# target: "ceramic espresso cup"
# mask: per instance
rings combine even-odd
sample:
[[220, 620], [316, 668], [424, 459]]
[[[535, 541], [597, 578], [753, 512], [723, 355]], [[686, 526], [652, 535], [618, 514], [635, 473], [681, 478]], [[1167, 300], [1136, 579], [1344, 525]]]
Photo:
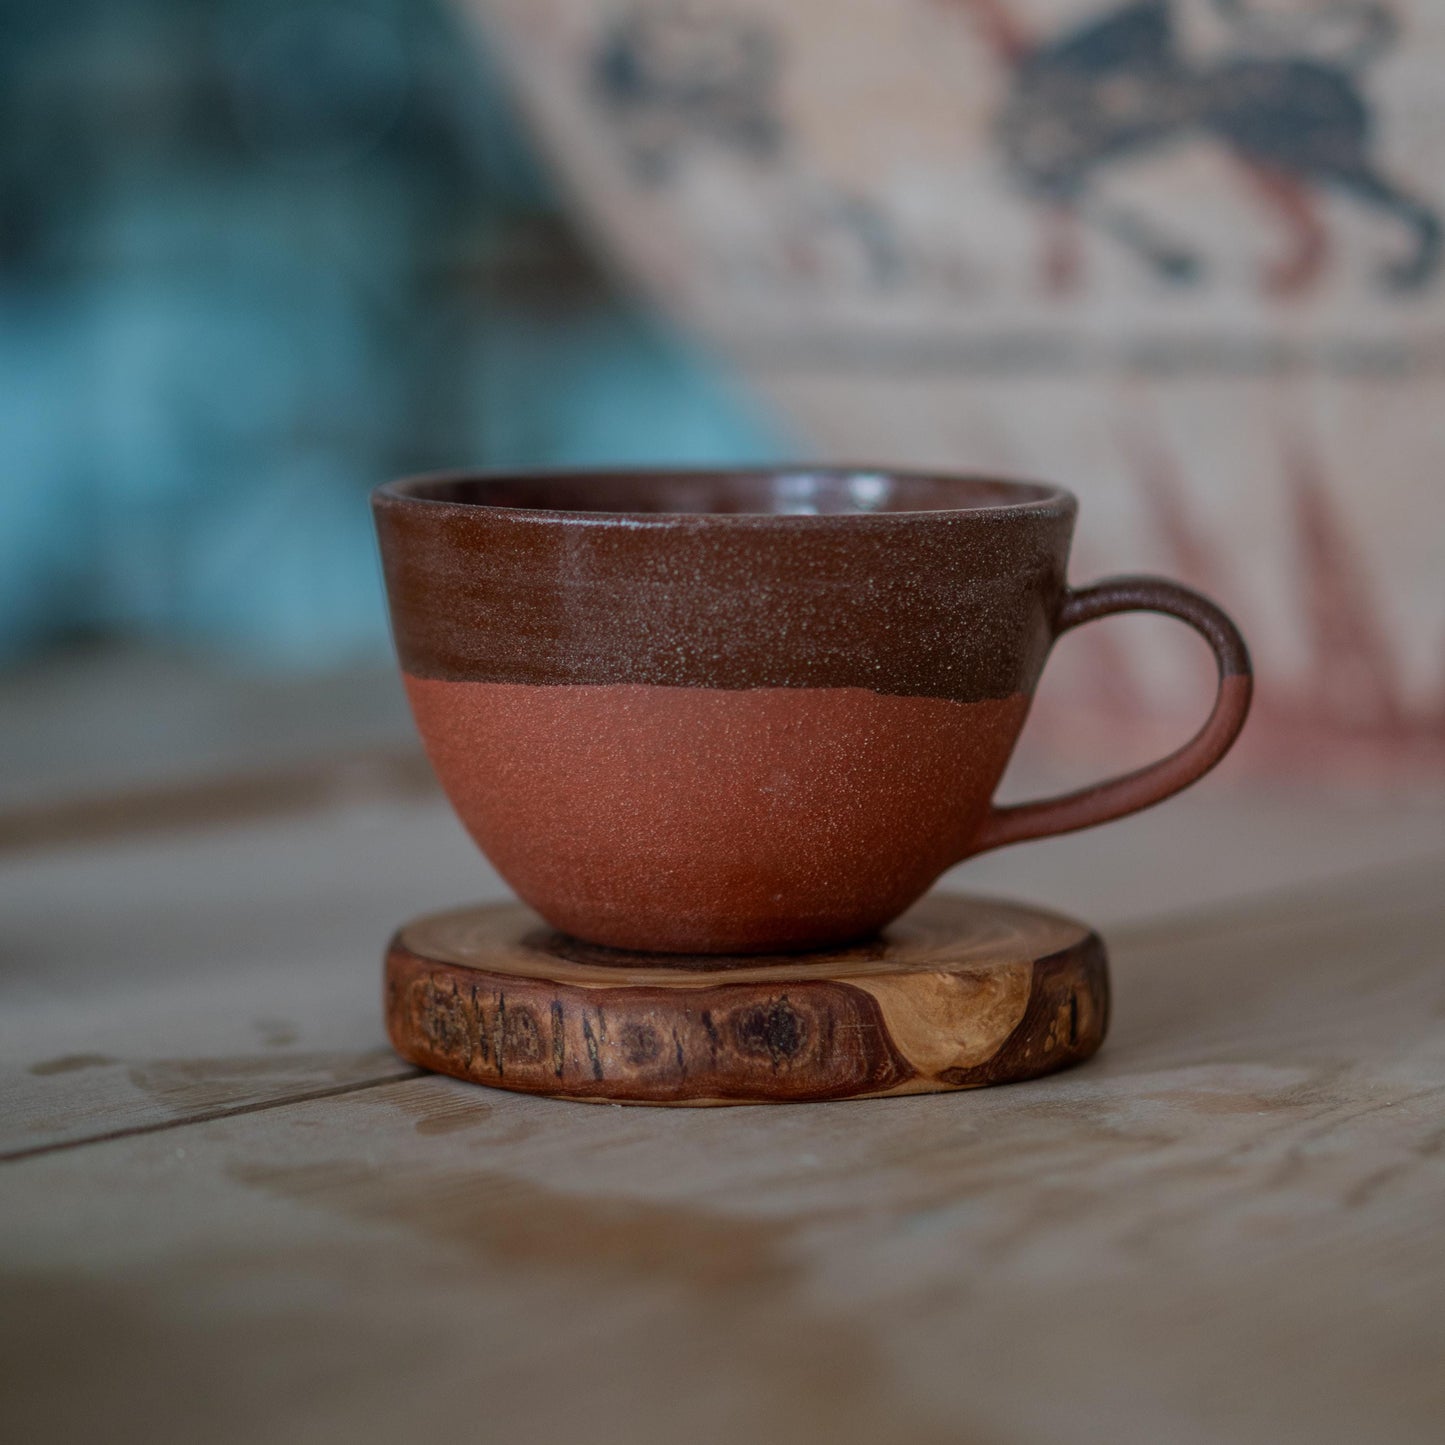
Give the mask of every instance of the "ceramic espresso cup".
[[[950, 866], [990, 848], [1091, 826], [1139, 810], [1181, 790], [1219, 762], [1241, 729], [1252, 693], [1248, 651], [1234, 623], [1210, 601], [1168, 580], [1123, 576], [1075, 590], [1064, 579], [1077, 502], [1060, 488], [979, 478], [836, 469], [426, 476], [382, 486], [373, 496], [396, 645], [416, 722], [441, 783], [470, 834], [517, 894], [557, 929], [597, 945], [664, 952], [741, 953], [800, 950], [857, 940], [888, 924]], [[1192, 741], [1154, 765], [1076, 793], [1008, 808], [992, 802], [1050, 648], [1066, 630], [1128, 610], [1167, 613], [1201, 632], [1217, 656], [1220, 683], [1212, 714]]]

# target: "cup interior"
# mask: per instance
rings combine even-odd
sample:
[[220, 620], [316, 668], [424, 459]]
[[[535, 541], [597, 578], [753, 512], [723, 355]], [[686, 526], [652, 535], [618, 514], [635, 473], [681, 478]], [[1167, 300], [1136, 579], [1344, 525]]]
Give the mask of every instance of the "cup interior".
[[819, 469], [519, 473], [487, 475], [446, 474], [409, 479], [382, 489], [395, 497], [424, 502], [555, 513], [624, 515], [834, 515], [927, 512], [1027, 510], [1057, 506], [1068, 494], [1051, 486], [971, 476], [946, 476], [864, 469], [823, 468]]

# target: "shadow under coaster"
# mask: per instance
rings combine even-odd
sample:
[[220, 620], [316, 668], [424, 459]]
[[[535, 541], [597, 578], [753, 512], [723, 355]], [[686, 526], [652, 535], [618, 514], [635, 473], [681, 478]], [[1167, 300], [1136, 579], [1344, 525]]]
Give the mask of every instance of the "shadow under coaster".
[[396, 1052], [417, 1065], [490, 1086], [580, 1100], [686, 1105], [826, 1100], [973, 1088], [1036, 1077], [1080, 1062], [1097, 1051], [1108, 1025], [1110, 985], [1102, 940], [1082, 923], [1045, 910], [989, 899], [934, 894], [922, 901], [879, 936], [847, 948], [805, 954], [719, 957], [633, 953], [592, 946], [558, 933], [520, 904], [486, 905], [422, 917], [403, 927], [391, 942], [385, 966], [385, 1019]]

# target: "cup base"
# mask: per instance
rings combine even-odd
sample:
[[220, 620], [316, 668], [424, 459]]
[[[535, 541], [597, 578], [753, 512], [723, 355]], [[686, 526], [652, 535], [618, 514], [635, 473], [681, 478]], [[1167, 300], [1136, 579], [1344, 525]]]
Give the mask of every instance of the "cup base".
[[385, 963], [386, 1024], [396, 1052], [414, 1064], [490, 1086], [583, 1101], [692, 1105], [816, 1101], [966, 1089], [1038, 1077], [1086, 1060], [1100, 1047], [1109, 1021], [1109, 985], [1105, 945], [1086, 925], [1046, 910], [986, 898], [931, 894], [874, 939], [814, 953], [769, 956], [659, 955], [603, 949], [559, 934], [519, 903], [479, 906], [420, 918], [404, 926], [392, 940]]

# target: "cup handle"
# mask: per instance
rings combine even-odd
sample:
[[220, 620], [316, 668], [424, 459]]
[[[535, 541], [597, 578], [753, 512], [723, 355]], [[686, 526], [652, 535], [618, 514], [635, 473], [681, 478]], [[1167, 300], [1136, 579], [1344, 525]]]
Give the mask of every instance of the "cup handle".
[[1162, 613], [1187, 623], [1210, 644], [1218, 664], [1219, 684], [1213, 708], [1205, 724], [1189, 742], [1157, 762], [1108, 781], [1048, 799], [1011, 806], [992, 806], [966, 857], [1022, 841], [1076, 831], [1140, 811], [1183, 790], [1215, 766], [1232, 746], [1246, 720], [1252, 693], [1252, 669], [1246, 644], [1236, 625], [1218, 606], [1194, 591], [1165, 579], [1145, 576], [1124, 576], [1107, 579], [1082, 589], [1066, 591], [1054, 622], [1055, 639], [1081, 624], [1118, 613], [1141, 611]]

